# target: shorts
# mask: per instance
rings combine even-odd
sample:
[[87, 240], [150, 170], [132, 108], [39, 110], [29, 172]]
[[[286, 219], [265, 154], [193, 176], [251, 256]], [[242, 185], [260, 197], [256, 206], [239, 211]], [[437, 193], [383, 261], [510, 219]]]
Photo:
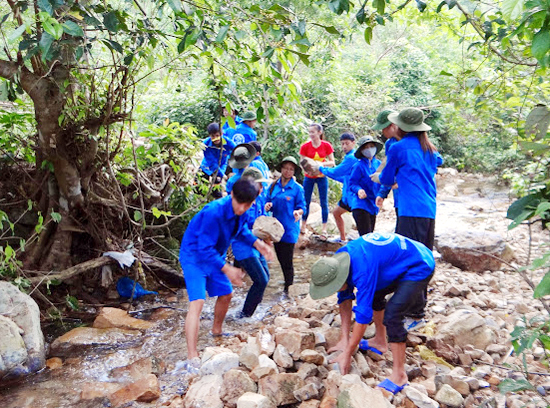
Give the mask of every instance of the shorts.
[[232, 285], [228, 277], [220, 270], [214, 270], [198, 265], [191, 263], [186, 263], [183, 273], [190, 303], [192, 301], [206, 298], [206, 292], [208, 292], [209, 297], [214, 297], [227, 295], [233, 293]]
[[353, 211], [352, 210], [350, 206], [344, 202], [342, 201], [344, 200], [340, 199], [337, 205], [343, 209], [349, 212]]

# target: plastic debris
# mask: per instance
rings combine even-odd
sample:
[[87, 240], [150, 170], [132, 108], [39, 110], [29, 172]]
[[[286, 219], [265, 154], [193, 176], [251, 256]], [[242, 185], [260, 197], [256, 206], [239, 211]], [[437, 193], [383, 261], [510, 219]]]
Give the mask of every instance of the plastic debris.
[[111, 251], [103, 253], [103, 257], [104, 256], [110, 257], [116, 260], [119, 264], [121, 268], [128, 267], [132, 265], [136, 258], [134, 256], [131, 250], [127, 250], [123, 252], [121, 252]]
[[159, 293], [154, 291], [149, 291], [145, 289], [138, 283], [128, 277], [123, 277], [118, 280], [117, 285], [117, 290], [120, 296], [124, 298], [130, 298], [132, 295], [132, 291], [134, 292], [132, 299], [136, 299], [141, 297], [145, 295], [151, 294], [155, 295]]

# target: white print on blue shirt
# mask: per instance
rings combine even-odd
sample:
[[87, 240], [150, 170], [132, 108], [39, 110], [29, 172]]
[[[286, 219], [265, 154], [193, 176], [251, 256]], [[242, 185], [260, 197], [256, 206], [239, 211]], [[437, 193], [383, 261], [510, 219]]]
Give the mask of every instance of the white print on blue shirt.
[[397, 234], [382, 233], [376, 232], [375, 233], [371, 233], [363, 235], [362, 237], [365, 241], [373, 244], [379, 246], [383, 246], [388, 245], [393, 241], [395, 237], [398, 237], [400, 241], [400, 246], [402, 250], [407, 250], [407, 245], [405, 239], [401, 236]]
[[241, 134], [235, 134], [233, 137], [233, 141], [237, 144], [241, 144], [245, 142], [245, 137]]

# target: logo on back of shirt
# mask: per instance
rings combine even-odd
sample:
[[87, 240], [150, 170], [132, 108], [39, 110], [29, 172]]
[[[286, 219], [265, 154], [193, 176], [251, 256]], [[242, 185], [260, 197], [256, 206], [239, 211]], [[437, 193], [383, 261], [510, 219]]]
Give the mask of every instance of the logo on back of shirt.
[[235, 134], [233, 138], [233, 140], [236, 144], [240, 144], [245, 143], [245, 139], [244, 135], [240, 134]]
[[387, 233], [383, 233], [375, 232], [376, 233], [371, 233], [363, 235], [362, 237], [365, 241], [374, 244], [372, 245], [382, 246], [389, 245], [397, 236], [400, 240], [400, 245], [401, 249], [406, 250], [407, 246], [405, 239], [401, 236], [396, 234], [395, 235]]

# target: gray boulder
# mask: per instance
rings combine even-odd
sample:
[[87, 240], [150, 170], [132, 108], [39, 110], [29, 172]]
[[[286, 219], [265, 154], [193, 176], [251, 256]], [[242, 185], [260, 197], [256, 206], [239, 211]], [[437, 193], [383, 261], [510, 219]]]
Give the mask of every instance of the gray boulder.
[[30, 296], [21, 292], [13, 285], [7, 282], [0, 281], [0, 337], [0, 380], [7, 380], [20, 377], [36, 371], [44, 367], [45, 359], [44, 337], [40, 325], [40, 315], [38, 306]]
[[435, 237], [435, 247], [442, 256], [443, 260], [463, 270], [475, 272], [482, 272], [487, 270], [494, 271], [501, 269], [502, 263], [494, 257], [500, 258], [506, 261], [510, 261], [515, 257], [511, 249], [500, 235], [486, 232], [468, 231], [449, 231], [438, 235]]

